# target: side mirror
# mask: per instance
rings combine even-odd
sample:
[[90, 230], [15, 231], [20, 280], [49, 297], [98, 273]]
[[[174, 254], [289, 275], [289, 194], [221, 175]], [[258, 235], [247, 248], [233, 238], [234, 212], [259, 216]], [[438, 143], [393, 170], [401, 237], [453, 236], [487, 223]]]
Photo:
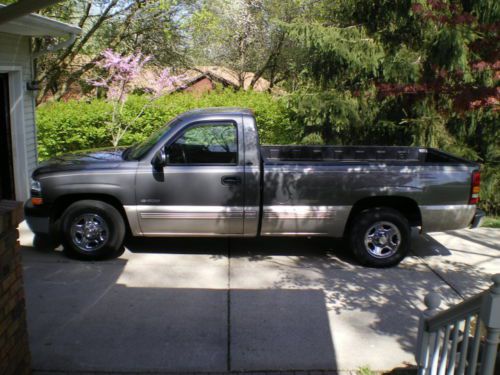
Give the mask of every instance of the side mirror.
[[162, 148], [156, 153], [151, 161], [151, 163], [155, 169], [160, 169], [164, 167], [167, 163], [168, 161], [168, 157], [166, 153], [164, 148]]

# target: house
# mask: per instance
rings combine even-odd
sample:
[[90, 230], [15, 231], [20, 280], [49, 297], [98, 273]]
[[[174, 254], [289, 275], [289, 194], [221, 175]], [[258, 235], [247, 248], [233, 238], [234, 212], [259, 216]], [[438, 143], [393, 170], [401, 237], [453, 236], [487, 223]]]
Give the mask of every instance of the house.
[[[252, 89], [256, 92], [271, 92], [278, 95], [286, 93], [278, 87], [271, 87], [271, 83], [264, 78], [260, 77], [252, 84], [255, 74], [251, 72], [238, 72], [229, 68], [220, 66], [198, 66], [185, 70], [177, 68], [171, 68], [172, 73], [180, 79], [175, 88], [169, 92], [185, 92], [200, 95], [212, 91], [218, 86], [226, 88], [231, 88], [235, 90], [248, 90]], [[146, 69], [135, 79], [134, 84], [136, 88], [140, 90], [148, 87], [149, 83], [157, 76], [161, 69], [158, 67], [151, 67]], [[67, 98], [82, 96], [81, 89], [79, 93], [76, 88], [67, 94]]]
[[[31, 44], [32, 38], [46, 37], [50, 36], [65, 39], [62, 43], [53, 47], [51, 51], [63, 48], [70, 44], [81, 31], [80, 28], [38, 15], [30, 13], [14, 17], [10, 16], [8, 20], [0, 19], [0, 168], [1, 172], [0, 189], [0, 199], [26, 200], [29, 195], [29, 176], [36, 167], [37, 163], [37, 155], [35, 117], [35, 99], [36, 93], [33, 81], [34, 75], [33, 55], [31, 51]], [[0, 14], [7, 8], [0, 4]]]
[[[250, 90], [256, 73], [248, 72], [237, 73], [237, 71], [221, 66], [198, 66], [189, 69], [175, 68], [169, 68], [174, 76], [179, 77], [179, 82], [176, 83], [176, 88], [169, 91], [169, 93], [178, 92], [185, 92], [200, 95], [212, 91], [218, 86], [226, 88], [231, 88], [235, 90]], [[163, 68], [158, 66], [148, 66], [133, 80], [132, 84], [138, 92], [146, 92], [151, 83], [160, 73]], [[79, 82], [73, 82], [61, 98], [64, 101], [75, 99], [79, 100], [88, 96], [92, 97], [96, 95], [98, 91], [96, 88], [86, 92]], [[252, 90], [256, 92], [270, 92], [276, 95], [282, 95], [286, 93], [284, 90], [276, 86], [271, 87], [271, 83], [260, 76], [253, 85]], [[82, 55], [77, 57], [75, 65], [84, 65], [91, 62], [91, 57]], [[82, 81], [94, 79], [95, 72], [89, 71], [82, 76]], [[41, 100], [42, 103], [53, 99], [52, 94], [48, 93]]]
[[[206, 93], [214, 89], [216, 85], [220, 85], [237, 89], [249, 90], [256, 73], [248, 72], [239, 73], [229, 68], [218, 66], [200, 66], [189, 70], [183, 73], [184, 78], [181, 86], [176, 91], [192, 92], [198, 94]], [[269, 81], [260, 76], [255, 82], [253, 86], [253, 91], [260, 92], [271, 91], [278, 94], [283, 91], [271, 85]]]

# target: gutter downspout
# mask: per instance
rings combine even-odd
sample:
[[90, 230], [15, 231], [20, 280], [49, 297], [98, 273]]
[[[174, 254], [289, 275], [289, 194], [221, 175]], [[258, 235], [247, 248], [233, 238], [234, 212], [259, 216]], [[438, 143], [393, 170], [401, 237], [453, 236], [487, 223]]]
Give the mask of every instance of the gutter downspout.
[[55, 52], [62, 49], [67, 47], [74, 43], [78, 35], [79, 34], [71, 33], [73, 34], [69, 34], [69, 38], [65, 41], [57, 44], [53, 46], [50, 46], [43, 50], [37, 52], [32, 54], [32, 59], [35, 59], [47, 53]]
[[[31, 75], [32, 79], [35, 79], [37, 73], [37, 68], [36, 59], [41, 56], [48, 53], [55, 52], [72, 45], [80, 34], [80, 32], [76, 33], [68, 33], [68, 39], [55, 45], [49, 46], [45, 49], [31, 54]], [[32, 81], [36, 88], [33, 90], [38, 90], [38, 82]], [[38, 102], [38, 99], [34, 100]], [[30, 44], [31, 46], [31, 41]], [[35, 108], [35, 103], [34, 106]]]

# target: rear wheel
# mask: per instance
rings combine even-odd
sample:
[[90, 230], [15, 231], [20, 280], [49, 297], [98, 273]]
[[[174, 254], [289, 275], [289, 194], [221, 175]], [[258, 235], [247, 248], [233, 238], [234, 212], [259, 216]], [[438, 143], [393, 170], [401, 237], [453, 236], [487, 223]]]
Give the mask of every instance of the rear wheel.
[[69, 255], [83, 259], [99, 259], [110, 257], [119, 251], [122, 246], [125, 234], [125, 223], [120, 213], [112, 206], [104, 202], [92, 200], [84, 200], [74, 203], [66, 209], [62, 216], [61, 224], [62, 240], [65, 252]]
[[373, 267], [388, 267], [396, 265], [407, 255], [410, 245], [410, 227], [408, 221], [401, 213], [393, 208], [378, 208], [368, 209], [358, 214], [354, 219], [350, 227], [349, 238], [351, 248], [355, 256], [361, 264]]

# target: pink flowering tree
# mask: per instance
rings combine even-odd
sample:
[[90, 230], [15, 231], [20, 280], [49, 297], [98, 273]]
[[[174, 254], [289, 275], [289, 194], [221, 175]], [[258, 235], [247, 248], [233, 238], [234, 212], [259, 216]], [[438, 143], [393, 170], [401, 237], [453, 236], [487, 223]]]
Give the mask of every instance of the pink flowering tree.
[[[110, 133], [112, 145], [116, 148], [128, 130], [142, 115], [146, 109], [150, 105], [161, 96], [167, 94], [180, 85], [182, 77], [178, 76], [173, 76], [168, 68], [164, 69], [158, 73], [151, 71], [145, 71], [144, 67], [151, 60], [151, 56], [145, 56], [139, 52], [129, 55], [123, 56], [109, 49], [102, 53], [103, 59], [95, 64], [105, 72], [104, 76], [88, 81], [91, 85], [105, 89], [107, 94], [107, 101], [112, 104], [112, 114], [111, 119], [107, 124]], [[130, 93], [139, 86], [150, 95], [149, 101], [141, 108], [133, 119], [126, 121], [123, 114], [126, 101]]]

